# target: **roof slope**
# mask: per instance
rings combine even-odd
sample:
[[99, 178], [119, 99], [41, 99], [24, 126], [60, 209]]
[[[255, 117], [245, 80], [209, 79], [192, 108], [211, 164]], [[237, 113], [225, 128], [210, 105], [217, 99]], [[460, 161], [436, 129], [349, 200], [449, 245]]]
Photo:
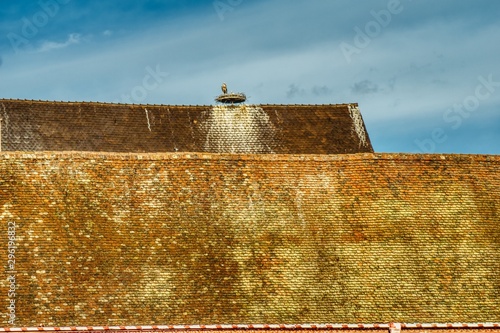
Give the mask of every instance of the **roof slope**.
[[342, 153], [373, 152], [360, 112], [356, 104], [326, 105], [247, 105], [185, 106], [50, 102], [13, 100], [0, 100], [0, 116], [2, 120], [2, 151], [93, 151], [116, 152], [178, 152], [247, 153], [337, 154]]
[[[379, 155], [369, 154], [327, 156], [186, 154], [4, 153], [0, 154], [0, 232], [6, 235], [9, 224], [16, 223], [15, 274], [6, 270], [0, 280], [4, 307], [8, 305], [9, 275], [15, 275], [16, 326], [152, 324], [277, 323], [500, 322], [500, 156]], [[0, 256], [7, 262], [8, 247], [0, 247]], [[8, 326], [5, 310], [2, 314], [4, 326]]]

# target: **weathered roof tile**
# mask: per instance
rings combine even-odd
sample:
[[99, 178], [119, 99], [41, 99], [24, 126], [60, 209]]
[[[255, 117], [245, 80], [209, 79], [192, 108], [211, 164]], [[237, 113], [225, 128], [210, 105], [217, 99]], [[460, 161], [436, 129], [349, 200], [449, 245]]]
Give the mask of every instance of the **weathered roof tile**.
[[[9, 223], [15, 223], [15, 243], [16, 326], [169, 324], [254, 323], [281, 323], [496, 322], [500, 321], [499, 293], [500, 249], [500, 156], [375, 154], [334, 155], [256, 155], [171, 153], [161, 154], [5, 152], [0, 154], [0, 227], [7, 236]], [[8, 295], [10, 273], [5, 270], [0, 285]], [[8, 247], [4, 245], [2, 258], [7, 258]]]
[[222, 106], [131, 105], [104, 103], [80, 103], [13, 100], [0, 99], [0, 116], [2, 120], [2, 151], [95, 151], [118, 152], [200, 152], [223, 153], [254, 153], [335, 154], [369, 152], [373, 150], [360, 113], [356, 104], [324, 105], [238, 105]]

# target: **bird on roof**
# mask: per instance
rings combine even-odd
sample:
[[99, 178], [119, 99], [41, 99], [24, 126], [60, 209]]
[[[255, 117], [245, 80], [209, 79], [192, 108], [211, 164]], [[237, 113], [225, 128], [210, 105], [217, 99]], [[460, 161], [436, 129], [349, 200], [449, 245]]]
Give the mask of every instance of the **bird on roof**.
[[226, 83], [223, 83], [221, 87], [223, 94], [227, 94], [227, 87]]

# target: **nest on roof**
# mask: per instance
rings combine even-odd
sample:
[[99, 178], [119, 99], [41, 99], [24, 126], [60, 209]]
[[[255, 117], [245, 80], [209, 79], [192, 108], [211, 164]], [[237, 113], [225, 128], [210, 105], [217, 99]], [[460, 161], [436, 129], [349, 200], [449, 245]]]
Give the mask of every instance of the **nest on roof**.
[[246, 101], [246, 95], [243, 93], [226, 93], [228, 94], [223, 94], [218, 96], [215, 100], [216, 101], [222, 103], [228, 104], [241, 103]]

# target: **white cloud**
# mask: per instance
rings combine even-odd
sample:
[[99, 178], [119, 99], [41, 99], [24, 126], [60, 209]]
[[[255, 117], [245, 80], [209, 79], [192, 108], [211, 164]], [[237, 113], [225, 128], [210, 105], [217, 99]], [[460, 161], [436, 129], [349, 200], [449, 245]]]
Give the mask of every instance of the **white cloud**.
[[75, 44], [79, 44], [81, 42], [82, 38], [80, 34], [72, 33], [73, 34], [69, 34], [67, 40], [63, 42], [45, 41], [43, 42], [37, 50], [37, 52], [41, 53], [42, 52], [46, 52], [57, 49], [62, 49]]

